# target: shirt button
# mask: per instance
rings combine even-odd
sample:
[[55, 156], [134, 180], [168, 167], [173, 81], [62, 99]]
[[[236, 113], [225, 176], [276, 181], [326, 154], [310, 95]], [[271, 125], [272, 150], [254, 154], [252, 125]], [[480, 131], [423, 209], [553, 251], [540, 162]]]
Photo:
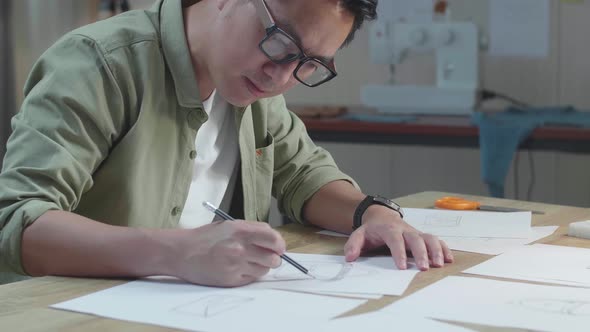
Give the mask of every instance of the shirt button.
[[171, 214], [172, 216], [176, 216], [181, 213], [181, 208], [177, 206], [175, 207], [171, 210]]
[[191, 150], [189, 154], [190, 159], [193, 160], [196, 158], [197, 154], [198, 153], [194, 150]]

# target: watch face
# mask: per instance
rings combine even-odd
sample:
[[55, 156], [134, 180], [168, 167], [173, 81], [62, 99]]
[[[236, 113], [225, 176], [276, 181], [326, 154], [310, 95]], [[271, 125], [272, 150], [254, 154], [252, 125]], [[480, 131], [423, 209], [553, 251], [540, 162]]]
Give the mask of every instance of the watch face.
[[395, 209], [399, 209], [399, 205], [391, 200], [384, 197], [379, 196], [375, 196], [377, 197], [374, 197], [374, 200], [378, 202], [389, 206]]
[[389, 207], [394, 210], [399, 212], [403, 219], [403, 211], [400, 205], [391, 200], [381, 196], [375, 196], [373, 200]]

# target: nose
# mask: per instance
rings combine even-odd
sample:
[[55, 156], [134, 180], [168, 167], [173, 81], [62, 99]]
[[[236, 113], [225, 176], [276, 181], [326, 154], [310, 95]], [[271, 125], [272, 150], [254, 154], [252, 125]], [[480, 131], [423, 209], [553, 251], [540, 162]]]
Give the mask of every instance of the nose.
[[294, 71], [298, 65], [298, 61], [293, 62], [284, 64], [278, 64], [268, 61], [263, 67], [263, 72], [271, 78], [275, 86], [282, 86], [288, 83], [292, 79], [294, 79]]

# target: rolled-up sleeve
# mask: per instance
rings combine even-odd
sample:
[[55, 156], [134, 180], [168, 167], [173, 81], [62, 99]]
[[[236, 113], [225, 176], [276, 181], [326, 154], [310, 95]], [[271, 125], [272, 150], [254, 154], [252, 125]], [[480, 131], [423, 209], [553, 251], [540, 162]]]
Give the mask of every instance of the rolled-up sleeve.
[[7, 144], [7, 149], [0, 178], [0, 273], [5, 271], [25, 274], [21, 260], [21, 242], [23, 230], [48, 210], [62, 210], [71, 211], [76, 208], [83, 193], [93, 186], [92, 174], [97, 169], [120, 134], [125, 121], [122, 109], [123, 99], [116, 80], [104, 54], [94, 41], [81, 35], [69, 34], [44, 53], [34, 66], [25, 87], [25, 98], [20, 111], [12, 120], [12, 133]]
[[344, 180], [359, 188], [358, 184], [349, 176], [340, 171], [330, 154], [322, 148], [315, 145], [309, 136], [303, 123], [294, 113], [288, 111], [283, 96], [268, 99], [269, 117], [269, 129], [275, 138], [275, 164], [273, 180], [273, 196], [277, 198], [279, 210], [289, 218], [300, 223], [305, 223], [303, 216], [303, 208], [305, 203], [323, 186], [330, 182]]

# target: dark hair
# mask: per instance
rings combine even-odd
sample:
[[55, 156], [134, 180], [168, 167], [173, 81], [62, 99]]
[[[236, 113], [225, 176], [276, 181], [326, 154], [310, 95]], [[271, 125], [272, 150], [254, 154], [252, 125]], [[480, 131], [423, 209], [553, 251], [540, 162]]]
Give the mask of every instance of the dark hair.
[[349, 34], [343, 44], [343, 47], [348, 45], [354, 38], [355, 34], [362, 26], [365, 20], [374, 20], [377, 16], [377, 8], [378, 0], [340, 0], [340, 4], [348, 11], [354, 16], [354, 20], [353, 25]]

